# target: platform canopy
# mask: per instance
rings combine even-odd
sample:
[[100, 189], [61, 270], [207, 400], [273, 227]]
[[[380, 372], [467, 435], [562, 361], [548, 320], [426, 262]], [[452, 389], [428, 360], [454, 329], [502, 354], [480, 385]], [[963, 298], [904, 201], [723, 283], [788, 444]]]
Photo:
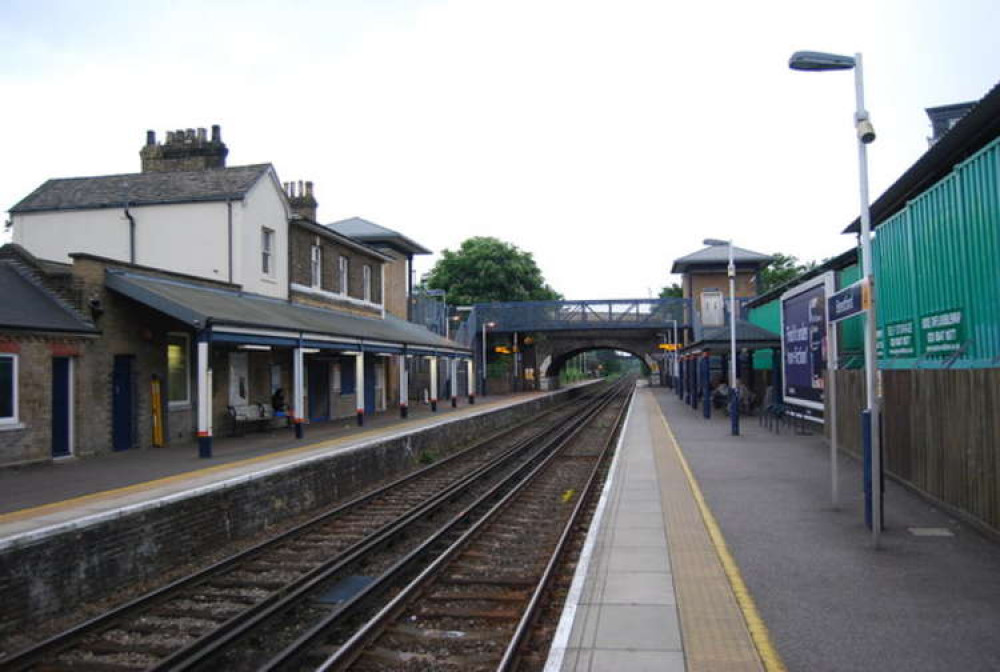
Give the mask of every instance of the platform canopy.
[[[736, 327], [736, 347], [737, 351], [773, 348], [781, 348], [780, 335], [744, 320], [737, 320]], [[710, 352], [724, 354], [731, 349], [731, 335], [729, 325], [714, 327], [706, 327], [702, 329], [701, 337], [681, 350], [682, 355]]]
[[108, 268], [105, 281], [108, 288], [180, 321], [197, 330], [211, 329], [211, 341], [216, 342], [253, 343], [291, 347], [295, 346], [383, 353], [406, 353], [432, 356], [471, 357], [470, 350], [423, 327], [386, 314], [383, 318], [370, 318], [219, 287]]

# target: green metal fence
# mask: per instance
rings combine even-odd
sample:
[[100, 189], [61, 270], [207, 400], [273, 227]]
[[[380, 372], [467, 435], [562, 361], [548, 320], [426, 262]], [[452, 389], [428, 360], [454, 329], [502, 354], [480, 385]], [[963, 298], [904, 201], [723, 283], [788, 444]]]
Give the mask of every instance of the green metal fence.
[[1000, 366], [1000, 189], [1000, 137], [957, 167], [953, 172], [909, 203], [907, 207], [879, 226], [873, 243], [879, 335], [880, 367], [895, 369], [932, 368], [984, 368]]

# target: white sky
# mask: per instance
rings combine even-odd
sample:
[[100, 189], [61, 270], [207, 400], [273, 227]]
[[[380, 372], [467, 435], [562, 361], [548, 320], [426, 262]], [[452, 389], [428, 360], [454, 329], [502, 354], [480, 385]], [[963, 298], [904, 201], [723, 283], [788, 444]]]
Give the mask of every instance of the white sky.
[[[60, 2], [5, 0], [0, 5], [1, 208], [9, 208], [48, 178], [137, 172], [145, 131], [221, 125], [231, 165], [272, 162], [282, 180], [313, 180], [323, 223], [357, 215], [398, 230], [434, 250], [454, 249], [470, 235], [494, 235], [533, 253], [549, 284], [569, 298], [642, 298], [677, 278], [669, 275], [671, 260], [700, 248], [704, 237], [728, 238], [753, 251], [790, 253], [804, 260], [827, 258], [848, 249], [853, 239], [838, 234], [858, 213], [857, 165], [853, 131], [853, 78], [850, 72], [802, 73], [788, 70], [787, 57], [798, 48], [864, 54], [867, 103], [879, 137], [869, 149], [873, 200], [925, 151], [930, 130], [924, 107], [978, 99], [1000, 79], [1000, 4], [994, 0], [898, 0], [894, 2], [644, 2], [446, 1], [258, 2]], [[421, 257], [417, 271], [428, 271], [436, 257]]]

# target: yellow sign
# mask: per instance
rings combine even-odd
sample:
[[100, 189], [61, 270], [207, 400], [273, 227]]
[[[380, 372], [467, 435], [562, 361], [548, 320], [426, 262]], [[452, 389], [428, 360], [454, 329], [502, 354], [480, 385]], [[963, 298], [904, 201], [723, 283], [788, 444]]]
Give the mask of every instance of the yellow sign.
[[495, 348], [495, 352], [502, 354], [511, 354], [511, 349], [507, 346], [496, 346]]
[[871, 293], [872, 289], [871, 283], [866, 278], [861, 287], [862, 293], [862, 309], [866, 311], [871, 310], [872, 302], [872, 297]]
[[680, 349], [679, 344], [663, 343], [658, 345], [659, 349], [670, 351], [675, 351]]

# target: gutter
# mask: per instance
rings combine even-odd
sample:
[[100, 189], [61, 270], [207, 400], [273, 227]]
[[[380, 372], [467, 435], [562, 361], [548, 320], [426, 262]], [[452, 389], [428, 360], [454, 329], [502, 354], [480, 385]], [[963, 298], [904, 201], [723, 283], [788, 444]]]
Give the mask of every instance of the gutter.
[[129, 221], [129, 258], [132, 265], [136, 264], [136, 227], [135, 218], [131, 214], [128, 207], [128, 201], [124, 205], [124, 215]]

